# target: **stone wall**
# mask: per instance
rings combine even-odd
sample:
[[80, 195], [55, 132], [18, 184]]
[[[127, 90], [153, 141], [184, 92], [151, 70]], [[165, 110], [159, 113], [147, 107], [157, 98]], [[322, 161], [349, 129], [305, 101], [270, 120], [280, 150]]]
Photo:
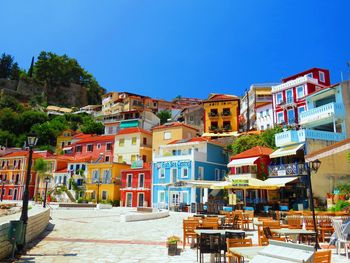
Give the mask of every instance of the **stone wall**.
[[[29, 242], [35, 239], [40, 234], [45, 230], [49, 222], [50, 216], [50, 209], [34, 209], [29, 211], [29, 215], [26, 236], [26, 242]], [[1, 218], [0, 227], [0, 260], [6, 258], [11, 254], [12, 250], [12, 246], [7, 237], [8, 233], [9, 225], [9, 221], [14, 220], [18, 220], [20, 216], [20, 213], [14, 215]]]

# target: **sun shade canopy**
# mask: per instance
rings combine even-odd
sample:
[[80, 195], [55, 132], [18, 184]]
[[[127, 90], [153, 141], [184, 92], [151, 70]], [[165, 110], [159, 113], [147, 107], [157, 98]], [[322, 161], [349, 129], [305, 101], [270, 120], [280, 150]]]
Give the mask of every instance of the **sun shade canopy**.
[[252, 158], [235, 159], [230, 162], [227, 166], [228, 167], [238, 167], [250, 165], [254, 165], [254, 162], [260, 157], [250, 157]]
[[285, 156], [295, 155], [298, 150], [302, 147], [303, 147], [304, 144], [296, 144], [298, 145], [289, 146], [281, 148], [275, 151], [271, 154], [270, 153], [270, 158], [275, 158]]

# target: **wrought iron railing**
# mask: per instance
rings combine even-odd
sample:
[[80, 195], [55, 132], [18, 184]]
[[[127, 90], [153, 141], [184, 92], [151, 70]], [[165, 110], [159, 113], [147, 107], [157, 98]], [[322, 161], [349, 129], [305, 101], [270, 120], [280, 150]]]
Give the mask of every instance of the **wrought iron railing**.
[[305, 163], [288, 163], [290, 164], [271, 165], [268, 168], [269, 172], [269, 176], [291, 176], [296, 175], [294, 176], [301, 175], [305, 175], [307, 172]]

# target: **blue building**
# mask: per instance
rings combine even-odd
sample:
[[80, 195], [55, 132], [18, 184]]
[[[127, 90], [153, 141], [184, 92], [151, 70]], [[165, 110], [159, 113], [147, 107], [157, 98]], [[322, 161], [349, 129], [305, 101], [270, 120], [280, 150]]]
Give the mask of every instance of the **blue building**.
[[223, 146], [213, 142], [208, 141], [203, 138], [194, 138], [175, 141], [167, 145], [160, 146], [159, 155], [153, 155], [153, 172], [152, 183], [153, 181], [152, 201], [153, 207], [164, 208], [170, 209], [184, 203], [188, 205], [192, 203], [207, 202], [209, 194], [214, 196], [220, 191], [208, 189], [213, 181], [219, 181], [223, 180], [227, 172], [228, 155]]

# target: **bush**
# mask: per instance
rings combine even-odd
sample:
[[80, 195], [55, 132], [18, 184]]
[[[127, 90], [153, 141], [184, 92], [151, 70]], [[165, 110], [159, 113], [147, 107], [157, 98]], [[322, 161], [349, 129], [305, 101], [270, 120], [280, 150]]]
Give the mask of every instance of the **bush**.
[[349, 210], [350, 206], [350, 203], [346, 201], [340, 200], [336, 203], [336, 205], [330, 208], [330, 211], [335, 212], [343, 211], [345, 210]]

